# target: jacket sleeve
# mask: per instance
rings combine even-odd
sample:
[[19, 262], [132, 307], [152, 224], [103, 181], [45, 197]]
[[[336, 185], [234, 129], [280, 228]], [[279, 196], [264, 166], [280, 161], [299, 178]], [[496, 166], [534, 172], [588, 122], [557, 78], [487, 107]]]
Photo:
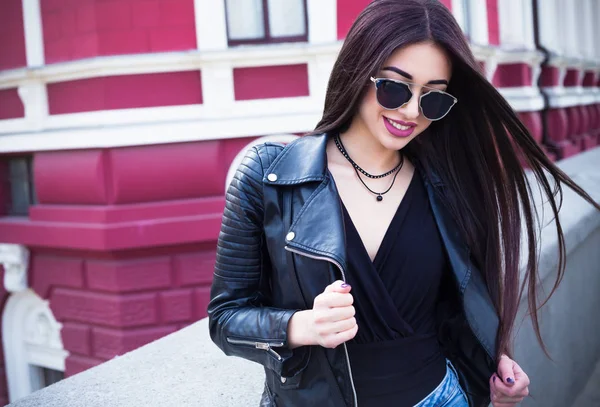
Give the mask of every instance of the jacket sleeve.
[[226, 200], [217, 247], [217, 252], [208, 310], [210, 334], [213, 341], [225, 354], [242, 357], [261, 364], [283, 377], [292, 377], [305, 368], [308, 362], [309, 351], [307, 346], [289, 349], [287, 336], [289, 320], [297, 310], [275, 308], [270, 306], [270, 283], [271, 269], [263, 231], [263, 194], [262, 189], [263, 165], [258, 147], [249, 150], [235, 174], [226, 194]]

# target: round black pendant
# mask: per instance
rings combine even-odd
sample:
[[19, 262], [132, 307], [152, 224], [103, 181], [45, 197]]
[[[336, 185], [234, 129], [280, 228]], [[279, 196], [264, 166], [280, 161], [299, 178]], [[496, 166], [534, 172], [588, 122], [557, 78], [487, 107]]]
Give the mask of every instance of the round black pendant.
[[383, 200], [383, 196], [382, 195], [378, 195], [376, 198], [378, 202], [381, 202]]

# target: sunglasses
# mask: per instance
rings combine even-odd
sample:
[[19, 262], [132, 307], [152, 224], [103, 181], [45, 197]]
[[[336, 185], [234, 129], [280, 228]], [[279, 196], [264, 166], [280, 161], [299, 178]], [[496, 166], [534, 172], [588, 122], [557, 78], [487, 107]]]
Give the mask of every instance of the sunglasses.
[[[412, 85], [416, 86], [420, 86], [413, 83], [387, 78], [377, 78], [371, 77], [370, 80], [375, 84], [377, 101], [384, 108], [388, 110], [394, 110], [403, 106], [411, 100], [413, 93], [410, 88]], [[419, 106], [424, 117], [431, 121], [439, 120], [446, 116], [454, 105], [458, 100], [453, 96], [443, 91], [426, 86], [422, 86], [428, 92], [421, 94], [419, 101]]]

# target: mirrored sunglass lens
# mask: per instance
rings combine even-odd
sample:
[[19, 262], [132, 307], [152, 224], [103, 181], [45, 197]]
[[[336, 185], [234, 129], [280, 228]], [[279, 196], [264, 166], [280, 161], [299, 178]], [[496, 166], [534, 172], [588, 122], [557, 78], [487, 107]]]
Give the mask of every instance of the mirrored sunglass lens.
[[407, 102], [412, 95], [407, 85], [391, 81], [379, 81], [377, 88], [377, 98], [379, 103], [384, 107], [388, 109], [394, 109], [398, 108]]
[[421, 107], [423, 115], [427, 118], [431, 120], [441, 119], [440, 118], [447, 114], [454, 104], [454, 100], [451, 96], [437, 92], [431, 92], [421, 97]]

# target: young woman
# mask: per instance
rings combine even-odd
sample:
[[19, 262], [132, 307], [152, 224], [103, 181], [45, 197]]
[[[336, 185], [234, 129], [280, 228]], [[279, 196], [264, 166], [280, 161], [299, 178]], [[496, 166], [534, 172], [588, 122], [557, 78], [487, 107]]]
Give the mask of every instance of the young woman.
[[[524, 278], [528, 283], [529, 299], [535, 299], [537, 269], [535, 214], [523, 164], [532, 170], [557, 216], [556, 198], [564, 183], [600, 209], [594, 201], [546, 157], [514, 112], [482, 74], [461, 31], [449, 11], [436, 0], [375, 0], [362, 12], [350, 30], [331, 73], [323, 115], [314, 132], [285, 146], [269, 143], [250, 149], [227, 191], [209, 308], [211, 338], [226, 353], [264, 364], [267, 379], [260, 406], [487, 406], [491, 400], [495, 407], [514, 406], [528, 395], [529, 377], [511, 357], [511, 330], [521, 295], [519, 263], [522, 222], [528, 242], [528, 260]], [[564, 245], [560, 223], [556, 216], [560, 247], [559, 279], [564, 270]], [[538, 336], [536, 302], [529, 303]]]

